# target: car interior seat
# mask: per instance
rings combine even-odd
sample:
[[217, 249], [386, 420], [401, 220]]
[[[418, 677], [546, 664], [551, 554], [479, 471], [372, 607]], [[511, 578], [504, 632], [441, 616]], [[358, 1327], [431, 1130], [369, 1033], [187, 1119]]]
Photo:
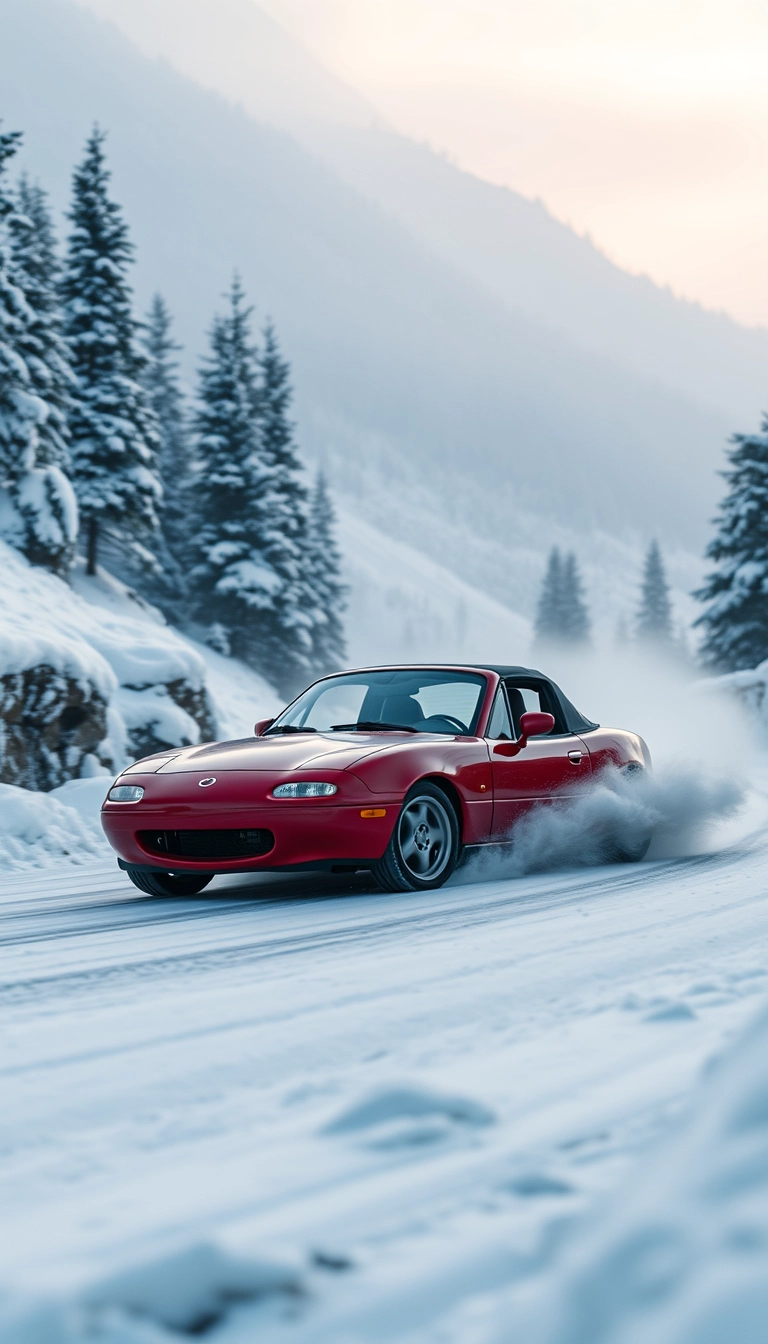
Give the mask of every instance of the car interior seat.
[[403, 694], [395, 694], [384, 699], [381, 711], [381, 721], [415, 727], [426, 718], [418, 701], [411, 696]]
[[521, 737], [521, 728], [520, 721], [522, 716], [526, 711], [526, 704], [522, 693], [518, 688], [512, 687], [507, 687], [507, 695], [514, 728], [515, 738]]

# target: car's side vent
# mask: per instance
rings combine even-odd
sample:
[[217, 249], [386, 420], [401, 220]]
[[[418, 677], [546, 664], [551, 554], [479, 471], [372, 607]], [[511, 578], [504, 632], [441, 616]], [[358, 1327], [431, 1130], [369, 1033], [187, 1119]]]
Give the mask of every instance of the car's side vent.
[[273, 848], [275, 841], [273, 832], [265, 829], [227, 829], [223, 830], [187, 830], [143, 831], [138, 833], [138, 839], [143, 848], [152, 854], [179, 858], [207, 860], [248, 858], [264, 856]]

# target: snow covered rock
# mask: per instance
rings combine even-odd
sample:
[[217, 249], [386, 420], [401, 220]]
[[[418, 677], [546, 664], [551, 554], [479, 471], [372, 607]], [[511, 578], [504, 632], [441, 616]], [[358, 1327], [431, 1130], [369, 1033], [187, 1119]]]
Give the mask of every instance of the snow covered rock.
[[0, 677], [0, 780], [28, 789], [49, 790], [69, 780], [112, 766], [111, 758], [101, 754], [107, 737], [107, 700], [89, 679], [74, 679], [49, 664], [43, 664]]
[[216, 735], [217, 727], [206, 687], [206, 662], [201, 653], [165, 624], [160, 614], [107, 574], [88, 582], [75, 574], [75, 590], [56, 576], [29, 565], [14, 549], [0, 541], [0, 781], [45, 791], [84, 775], [118, 770], [126, 761], [171, 746], [193, 745]]

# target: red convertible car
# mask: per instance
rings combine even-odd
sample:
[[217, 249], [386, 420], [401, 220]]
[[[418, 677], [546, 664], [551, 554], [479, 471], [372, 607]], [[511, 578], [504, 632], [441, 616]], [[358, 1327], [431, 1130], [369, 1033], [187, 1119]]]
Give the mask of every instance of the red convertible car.
[[[650, 767], [649, 752], [641, 737], [624, 730], [602, 728], [580, 714], [551, 680], [535, 670], [509, 666], [424, 666], [370, 668], [326, 677], [309, 687], [275, 719], [257, 723], [254, 738], [163, 752], [133, 764], [119, 776], [103, 804], [102, 824], [123, 868], [137, 887], [152, 895], [192, 895], [202, 890], [216, 874], [278, 870], [371, 871], [386, 890], [426, 890], [442, 886], [468, 848], [512, 841], [515, 823], [531, 807], [567, 796], [608, 764], [629, 772]], [[611, 857], [628, 860], [641, 858], [648, 841], [631, 851], [617, 849]]]

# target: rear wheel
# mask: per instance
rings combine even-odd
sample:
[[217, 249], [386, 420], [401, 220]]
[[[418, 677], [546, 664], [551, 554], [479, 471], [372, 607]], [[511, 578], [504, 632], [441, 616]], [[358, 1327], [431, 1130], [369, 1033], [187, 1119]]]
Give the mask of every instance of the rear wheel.
[[130, 879], [138, 889], [147, 894], [159, 897], [196, 895], [210, 883], [213, 875], [185, 874], [176, 874], [159, 871], [150, 871], [129, 867], [126, 871]]
[[[609, 844], [606, 858], [609, 863], [629, 863], [640, 862], [645, 856], [650, 846], [654, 830], [649, 826], [641, 826], [639, 830], [615, 836]], [[645, 778], [645, 769], [637, 763], [631, 763], [622, 769], [621, 774], [623, 779], [640, 782]]]
[[426, 782], [415, 786], [406, 797], [386, 852], [374, 869], [374, 875], [383, 888], [390, 891], [415, 891], [436, 889], [446, 881], [455, 869], [459, 854], [459, 826], [453, 807], [443, 792], [432, 784]]

